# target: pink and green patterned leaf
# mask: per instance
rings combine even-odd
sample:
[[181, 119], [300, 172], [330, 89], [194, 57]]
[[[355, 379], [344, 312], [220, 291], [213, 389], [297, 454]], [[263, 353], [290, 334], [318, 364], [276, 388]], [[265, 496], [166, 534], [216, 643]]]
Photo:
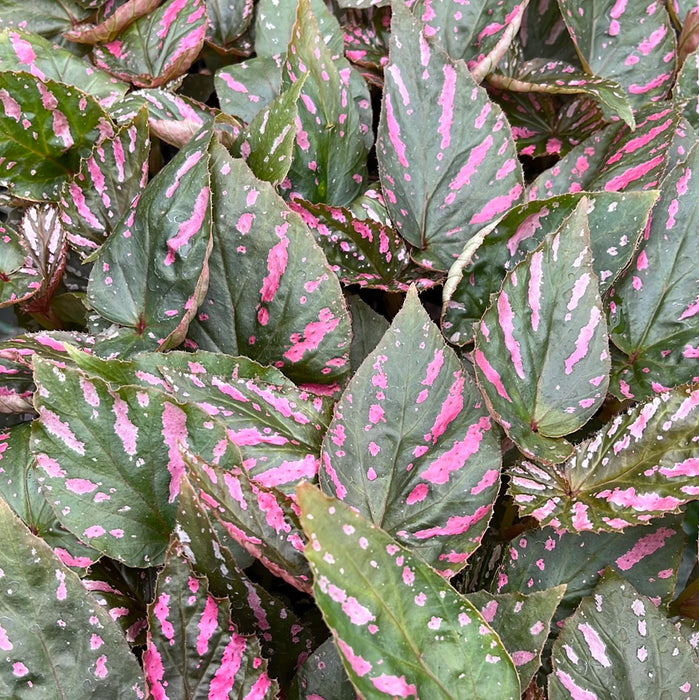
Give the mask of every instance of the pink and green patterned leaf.
[[13, 229], [6, 225], [0, 225], [0, 286], [0, 307], [10, 306], [25, 301], [38, 292], [42, 282], [42, 277], [35, 260], [29, 252], [22, 236]]
[[342, 9], [370, 9], [376, 7], [382, 7], [390, 5], [390, 0], [338, 0], [338, 6]]
[[680, 108], [683, 115], [694, 128], [699, 128], [699, 51], [693, 51], [686, 59], [682, 65], [673, 89], [673, 97], [675, 102]]
[[[588, 200], [587, 212], [593, 258], [592, 267], [600, 282], [600, 293], [604, 294], [631, 259], [640, 236], [644, 232], [651, 209], [657, 198], [657, 191], [644, 192], [614, 193], [599, 192], [562, 195], [545, 200], [537, 200], [513, 208], [490, 230], [472, 240], [450, 271], [444, 294], [442, 329], [450, 343], [463, 344], [472, 341], [472, 323], [480, 319], [488, 305], [490, 295], [498, 291], [505, 275], [544, 239], [546, 234], [558, 228], [570, 214], [584, 195]], [[476, 247], [478, 241], [482, 236], [482, 242]]]
[[16, 73], [2, 72], [0, 79], [0, 183], [9, 187], [12, 194], [23, 198], [39, 200], [56, 198], [63, 183], [79, 171], [81, 157], [88, 156], [94, 144], [111, 131], [111, 124], [100, 106], [94, 98], [80, 92], [75, 88], [50, 80], [42, 81], [28, 73]]
[[19, 29], [1, 31], [0, 36], [0, 71], [16, 72], [21, 71], [30, 73], [41, 81], [49, 79], [79, 88], [82, 92], [92, 95], [105, 109], [125, 95], [129, 85], [120, 82], [104, 72], [96, 70], [87, 62], [75, 56], [68, 50], [57, 47], [39, 35]]
[[590, 595], [606, 566], [613, 566], [641, 593], [652, 598], [655, 604], [667, 605], [673, 598], [679, 568], [685, 543], [681, 516], [668, 515], [649, 525], [631, 528], [622, 533], [572, 533], [548, 527], [527, 532], [510, 543], [507, 552], [494, 580], [498, 592], [532, 593], [565, 584], [566, 592], [554, 618], [556, 622], [572, 614], [583, 596]]
[[186, 72], [197, 57], [203, 45], [207, 26], [205, 0], [171, 0], [149, 14], [140, 17], [110, 42], [96, 45], [93, 51], [93, 59], [98, 67], [120, 79], [141, 87], [156, 87], [176, 78]]
[[235, 41], [246, 32], [251, 23], [253, 16], [253, 0], [237, 0], [233, 2], [229, 0], [206, 0], [206, 9], [208, 24], [206, 34], [206, 42], [220, 50], [226, 51], [235, 47]]
[[34, 696], [99, 698], [112, 697], [143, 698], [141, 669], [117, 625], [82, 586], [79, 578], [61, 563], [45, 542], [31, 533], [0, 499], [0, 537], [4, 545], [0, 550], [0, 569], [6, 582], [0, 604], [1, 633], [5, 670], [0, 676], [0, 695], [14, 698]]
[[694, 261], [699, 254], [699, 241], [696, 235], [696, 222], [699, 212], [699, 148], [693, 147], [685, 161], [673, 169], [662, 182], [660, 198], [651, 215], [651, 221], [632, 264], [610, 293], [609, 312], [609, 327], [612, 341], [623, 353], [622, 357], [615, 356], [612, 390], [615, 394], [638, 399], [668, 387], [695, 380], [699, 375], [699, 292]]
[[184, 339], [189, 323], [206, 291], [208, 272], [207, 261], [211, 247], [211, 201], [207, 146], [212, 137], [210, 131], [203, 131], [168, 163], [149, 183], [131, 214], [122, 221], [100, 251], [91, 273], [87, 295], [91, 307], [106, 319], [123, 327], [113, 337], [102, 343], [104, 352], [123, 350], [152, 350], [176, 346]]
[[404, 305], [378, 346], [366, 359], [348, 385], [338, 405], [323, 444], [320, 478], [322, 488], [351, 506], [447, 576], [464, 567], [469, 555], [478, 547], [488, 523], [499, 488], [500, 453], [498, 432], [482, 406], [482, 396], [419, 302], [416, 290], [412, 288]]
[[657, 610], [652, 600], [640, 595], [620, 574], [608, 569], [590, 597], [585, 598], [574, 615], [566, 621], [552, 649], [553, 671], [549, 677], [549, 693], [552, 700], [609, 697], [610, 689], [620, 697], [668, 697], [689, 700], [699, 692], [699, 666], [694, 652], [663, 612]]
[[[38, 389], [36, 403], [40, 418], [34, 423], [31, 445], [38, 467], [38, 480], [62, 525], [96, 549], [131, 566], [157, 565], [162, 560], [174, 522], [179, 479], [186, 467], [180, 451], [184, 447], [214, 463], [221, 460], [239, 463], [240, 457], [236, 448], [228, 441], [224, 430], [205, 413], [193, 405], [180, 406], [157, 390], [131, 386], [113, 390], [104, 382], [71, 368], [61, 369], [57, 363], [34, 359], [34, 371]], [[62, 419], [69, 412], [71, 421]]]
[[332, 404], [326, 397], [313, 397], [298, 388], [278, 370], [260, 365], [244, 357], [231, 357], [204, 352], [190, 353], [169, 353], [161, 358], [159, 370], [173, 389], [173, 394], [179, 401], [195, 403], [226, 426], [229, 437], [240, 449], [246, 471], [260, 486], [292, 492], [300, 479], [314, 480], [317, 473], [322, 440], [330, 420]]
[[85, 20], [90, 16], [90, 12], [85, 9], [75, 0], [68, 0], [57, 3], [53, 0], [32, 0], [31, 12], [27, 12], [27, 5], [25, 0], [2, 0], [2, 6], [0, 14], [0, 28], [19, 28], [39, 34], [55, 42], [61, 41], [63, 32], [72, 28], [74, 24]]
[[310, 573], [303, 552], [305, 543], [292, 500], [277, 489], [263, 487], [251, 480], [246, 471], [238, 467], [223, 469], [187, 453], [185, 458], [191, 483], [202, 503], [206, 505], [212, 519], [219, 522], [231, 538], [249, 554], [257, 559], [273, 574], [300, 591], [310, 592]]
[[614, 191], [646, 190], [656, 188], [666, 168], [670, 147], [680, 125], [680, 116], [676, 110], [663, 104], [660, 108], [653, 106], [636, 113], [636, 128], [633, 132], [625, 124], [613, 124], [589, 138], [571, 151], [553, 167], [539, 175], [529, 188], [529, 200], [584, 190], [593, 191], [597, 190]]
[[150, 141], [148, 133], [148, 113], [144, 108], [136, 116], [133, 122], [118, 128], [112, 137], [107, 138], [94, 148], [91, 154], [81, 162], [80, 172], [63, 187], [59, 201], [60, 219], [70, 245], [82, 258], [92, 254], [118, 226], [134, 207], [147, 182]]
[[243, 354], [262, 364], [271, 364], [297, 383], [307, 382], [329, 384], [343, 380], [349, 369], [350, 324], [343, 296], [336, 277], [299, 216], [289, 210], [270, 184], [257, 179], [242, 160], [232, 158], [223, 147], [214, 143], [211, 154], [211, 170], [214, 213], [213, 248], [209, 263], [211, 280], [208, 293], [200, 308], [189, 336], [200, 348], [237, 355]]
[[678, 25], [682, 25], [685, 21], [688, 13], [699, 6], [699, 2], [696, 0], [668, 0], [667, 4], [671, 17], [675, 20]]
[[385, 13], [380, 15], [375, 14], [370, 24], [365, 23], [357, 24], [351, 22], [343, 25], [345, 48], [344, 52], [347, 59], [359, 66], [377, 71], [383, 68], [388, 62], [388, 46], [389, 34], [387, 25], [390, 21], [390, 17]]
[[352, 295], [347, 298], [348, 308], [351, 316], [353, 337], [350, 353], [351, 366], [353, 374], [358, 370], [364, 360], [377, 346], [389, 327], [389, 323], [384, 316], [375, 311], [357, 295]]
[[435, 699], [461, 697], [465, 691], [472, 698], [520, 698], [520, 687], [514, 664], [497, 635], [473, 605], [460, 595], [433, 569], [347, 505], [324, 495], [312, 485], [304, 484], [297, 489], [297, 497], [302, 513], [302, 523], [310, 541], [306, 550], [314, 576], [314, 595], [334, 638], [349, 677], [358, 692], [364, 697], [421, 697]]
[[393, 10], [390, 63], [385, 73], [386, 78], [377, 149], [380, 176], [389, 211], [398, 230], [407, 241], [421, 250], [412, 252], [414, 259], [423, 266], [445, 270], [449, 268], [468, 240], [484, 225], [517, 203], [523, 194], [522, 174], [509, 128], [501, 109], [489, 100], [484, 89], [477, 87], [463, 63], [453, 62], [437, 47], [427, 41], [416, 20], [399, 3]]
[[493, 594], [483, 590], [465, 594], [464, 597], [479, 611], [486, 621], [501, 638], [517, 669], [521, 687], [526, 688], [541, 665], [542, 651], [549, 635], [552, 618], [566, 591], [566, 587], [563, 585], [527, 595], [517, 592], [502, 594]]
[[345, 671], [336, 646], [331, 636], [311, 653], [299, 668], [295, 676], [292, 684], [286, 696], [290, 700], [306, 700], [310, 698], [317, 700], [356, 700], [358, 696]]
[[143, 655], [144, 672], [147, 686], [152, 697], [174, 697], [184, 700], [192, 700], [205, 697], [253, 697], [265, 700], [277, 697], [278, 684], [267, 675], [267, 662], [261, 655], [259, 643], [255, 637], [240, 635], [231, 619], [231, 605], [227, 598], [217, 599], [211, 595], [206, 577], [196, 576], [188, 562], [178, 556], [176, 546], [170, 549], [165, 565], [159, 575], [153, 603], [148, 608], [149, 627], [147, 645]]
[[699, 448], [695, 441], [699, 399], [699, 386], [685, 386], [661, 394], [619, 415], [592, 437], [575, 446], [575, 453], [564, 464], [555, 467], [536, 465], [526, 461], [512, 469], [510, 492], [522, 515], [531, 515], [542, 523], [574, 532], [587, 531], [619, 531], [628, 526], [645, 523], [668, 512], [677, 512], [681, 506], [699, 496]]
[[[298, 11], [282, 72], [282, 86], [287, 90], [305, 74], [307, 78], [301, 90], [296, 127], [296, 145], [289, 175], [292, 191], [297, 195], [314, 202], [323, 202], [337, 206], [347, 205], [363, 192], [367, 177], [367, 146], [351, 83], [352, 69], [348, 61], [341, 55], [337, 56], [325, 42], [319, 25], [311, 11], [310, 0], [299, 0]], [[318, 124], [326, 125], [323, 129], [318, 129]]]
[[597, 277], [593, 269], [587, 213], [588, 200], [583, 197], [569, 218], [557, 229], [547, 234], [542, 243], [507, 274], [499, 292], [493, 297], [479, 324], [475, 325], [474, 365], [479, 386], [492, 413], [503, 426], [509, 436], [525, 454], [546, 462], [561, 462], [572, 453], [572, 446], [562, 437], [582, 427], [597, 410], [605, 398], [609, 375], [609, 361], [606, 322], [600, 299]]
[[558, 0], [562, 15], [585, 71], [591, 74], [616, 81], [624, 87], [634, 108], [638, 109], [648, 103], [661, 100], [668, 95], [675, 75], [676, 47], [675, 33], [665, 6], [652, 0], [643, 0], [631, 4], [621, 0], [603, 0], [593, 5], [584, 4], [577, 0]]
[[343, 284], [358, 284], [365, 287], [386, 287], [399, 277], [409, 260], [408, 251], [403, 240], [394, 229], [371, 218], [361, 218], [347, 208], [312, 203], [300, 198], [289, 203], [290, 208], [300, 214], [305, 223], [313, 233], [316, 241], [324, 251], [328, 261]]
[[575, 48], [564, 21], [557, 3], [549, 0], [531, 0], [525, 12], [518, 35], [524, 56], [526, 60], [543, 57], [564, 60], [573, 63], [579, 61]]
[[[113, 8], [113, 12], [104, 18], [97, 24], [86, 23], [77, 25], [64, 32], [63, 36], [71, 41], [79, 43], [94, 44], [101, 42], [110, 42], [116, 39], [121, 32], [137, 19], [154, 11], [160, 5], [160, 0], [128, 0]], [[109, 3], [113, 6], [117, 3]]]

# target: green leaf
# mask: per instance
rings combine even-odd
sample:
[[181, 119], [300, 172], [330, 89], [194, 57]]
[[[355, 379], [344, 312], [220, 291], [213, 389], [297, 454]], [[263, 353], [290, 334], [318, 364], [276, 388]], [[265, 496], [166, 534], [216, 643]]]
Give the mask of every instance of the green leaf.
[[129, 25], [115, 40], [97, 45], [93, 51], [93, 58], [97, 66], [118, 78], [132, 83], [140, 87], [158, 87], [186, 72], [198, 55], [203, 45], [207, 26], [205, 0], [171, 0], [159, 8]]
[[206, 35], [206, 42], [223, 51], [234, 47], [236, 39], [243, 35], [250, 25], [253, 17], [253, 0], [239, 0], [235, 3], [228, 0], [206, 0], [206, 7], [208, 24]]
[[476, 387], [421, 306], [414, 287], [383, 339], [355, 374], [338, 404], [323, 445], [320, 478], [322, 489], [344, 501], [433, 566], [451, 575], [460, 569], [479, 544], [489, 520], [498, 490], [500, 461], [499, 438], [483, 408]]
[[171, 548], [165, 566], [158, 576], [155, 599], [148, 609], [149, 628], [147, 645], [143, 655], [144, 672], [148, 688], [153, 697], [175, 697], [185, 700], [207, 697], [230, 697], [233, 693], [239, 697], [252, 694], [263, 700], [277, 697], [278, 685], [267, 674], [267, 661], [261, 656], [258, 639], [239, 634], [230, 618], [230, 602], [226, 599], [216, 599], [210, 593], [206, 578], [195, 575], [187, 562], [178, 556], [176, 548]]
[[628, 6], [615, 0], [602, 0], [591, 6], [584, 6], [577, 0], [558, 0], [562, 15], [586, 73], [617, 81], [628, 91], [630, 103], [637, 109], [648, 103], [661, 100], [667, 96], [675, 74], [676, 54], [676, 43], [675, 34], [665, 7], [651, 0], [643, 0]]
[[522, 174], [509, 127], [501, 109], [489, 100], [485, 91], [477, 86], [463, 63], [451, 61], [439, 48], [428, 43], [411, 13], [402, 11], [400, 2], [394, 9], [389, 67], [385, 71], [386, 80], [377, 143], [377, 155], [381, 180], [390, 214], [401, 235], [420, 250], [413, 253], [413, 258], [421, 265], [442, 270], [448, 270], [467, 241], [484, 225], [516, 204], [523, 194]]
[[699, 373], [699, 341], [699, 292], [694, 261], [699, 254], [699, 242], [696, 235], [696, 223], [699, 216], [699, 148], [694, 147], [687, 156], [686, 161], [673, 169], [662, 182], [660, 198], [651, 215], [651, 222], [632, 264], [610, 294], [609, 323], [611, 339], [624, 355], [623, 360], [615, 356], [613, 391], [619, 395], [640, 399], [652, 393], [693, 380]]
[[629, 583], [613, 571], [607, 570], [591, 596], [583, 600], [577, 611], [564, 625], [552, 649], [553, 671], [549, 678], [549, 692], [552, 700], [576, 697], [664, 697], [688, 700], [699, 691], [699, 667], [695, 653], [662, 612], [658, 611], [650, 600], [639, 595]]
[[149, 183], [132, 214], [122, 221], [100, 251], [91, 273], [88, 288], [88, 300], [93, 309], [110, 321], [124, 327], [102, 344], [105, 352], [131, 347], [135, 350], [160, 349], [178, 345], [184, 338], [190, 321], [206, 290], [208, 272], [207, 264], [211, 243], [211, 204], [207, 146], [212, 132], [202, 132], [187, 147], [181, 151]]
[[332, 638], [328, 638], [325, 642], [318, 647], [302, 664], [295, 675], [294, 680], [286, 697], [290, 700], [305, 700], [309, 698], [318, 697], [324, 700], [356, 700], [357, 695], [343, 668], [341, 659]]
[[673, 90], [673, 97], [675, 102], [680, 108], [683, 115], [695, 129], [699, 127], [699, 49], [687, 56], [678, 74]]
[[0, 76], [0, 102], [2, 106], [0, 117], [0, 183], [9, 187], [16, 196], [37, 200], [55, 199], [63, 183], [79, 170], [81, 157], [88, 156], [93, 146], [103, 134], [112, 131], [109, 120], [95, 99], [74, 88], [52, 80], [42, 81], [27, 73], [2, 72]]
[[596, 276], [591, 265], [591, 253], [587, 213], [587, 200], [583, 197], [571, 216], [555, 231], [548, 234], [540, 245], [506, 275], [500, 291], [493, 298], [475, 331], [474, 363], [477, 381], [491, 410], [511, 438], [524, 453], [542, 461], [561, 462], [572, 453], [572, 446], [561, 437], [581, 428], [597, 410], [605, 397], [609, 373], [606, 327]]
[[109, 697], [142, 698], [140, 667], [117, 625], [82, 586], [79, 578], [61, 563], [42, 540], [31, 533], [0, 499], [0, 537], [4, 545], [0, 549], [0, 569], [4, 583], [0, 609], [2, 647], [6, 670], [0, 676], [0, 695], [13, 698], [48, 697], [102, 698]]
[[694, 441], [699, 403], [699, 385], [682, 387], [666, 392], [632, 408], [625, 414], [618, 415], [595, 435], [576, 446], [570, 459], [558, 467], [547, 467], [526, 462], [514, 468], [510, 490], [523, 515], [532, 515], [542, 523], [572, 531], [618, 531], [628, 526], [646, 522], [667, 512], [677, 512], [681, 505], [696, 498], [699, 492], [696, 480], [699, 475], [699, 449]]
[[394, 697], [452, 698], [467, 695], [471, 698], [520, 698], [519, 682], [513, 663], [499, 639], [474, 606], [461, 596], [432, 569], [348, 506], [324, 495], [312, 485], [303, 484], [296, 490], [303, 524], [310, 541], [305, 551], [314, 574], [314, 595], [334, 638], [351, 681], [361, 695], [371, 698], [381, 692]]
[[96, 25], [88, 23], [75, 26], [62, 34], [70, 41], [89, 44], [112, 41], [135, 20], [155, 10], [160, 3], [159, 0], [128, 0], [115, 7], [110, 3], [113, 12]]

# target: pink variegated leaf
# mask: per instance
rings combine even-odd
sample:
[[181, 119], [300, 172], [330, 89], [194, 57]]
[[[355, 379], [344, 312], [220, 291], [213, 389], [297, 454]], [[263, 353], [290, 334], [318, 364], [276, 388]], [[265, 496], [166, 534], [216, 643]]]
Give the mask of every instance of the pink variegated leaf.
[[93, 148], [92, 153], [82, 161], [80, 171], [72, 180], [64, 185], [59, 202], [60, 220], [72, 248], [82, 257], [91, 255], [119, 225], [124, 217], [133, 209], [147, 182], [150, 144], [147, 125], [148, 114], [145, 109], [139, 112], [133, 122], [118, 128], [114, 135]]
[[470, 238], [484, 225], [517, 203], [523, 194], [522, 174], [510, 130], [501, 109], [489, 100], [485, 91], [475, 84], [464, 64], [451, 61], [440, 48], [428, 43], [416, 19], [398, 3], [393, 11], [390, 63], [385, 73], [385, 88], [377, 145], [379, 171], [389, 212], [400, 234], [418, 250], [413, 252], [414, 260], [425, 267], [447, 270]]
[[53, 0], [32, 0], [31, 13], [27, 11], [28, 7], [25, 0], [3, 0], [0, 24], [1, 28], [23, 29], [40, 35], [54, 42], [62, 41], [62, 32], [71, 29], [75, 23], [85, 22], [92, 14], [80, 5], [77, 0], [66, 0], [58, 3]]
[[343, 25], [345, 48], [345, 56], [353, 63], [359, 66], [377, 71], [383, 68], [388, 62], [388, 52], [390, 15], [386, 12], [380, 13], [376, 12], [370, 24], [359, 24], [351, 23]]
[[680, 26], [685, 22], [688, 13], [695, 9], [699, 8], [699, 2], [696, 0], [668, 0], [667, 4], [669, 13], [678, 26]]
[[296, 492], [302, 514], [301, 521], [309, 539], [306, 551], [314, 576], [314, 596], [332, 633], [347, 673], [357, 692], [363, 697], [409, 697], [443, 700], [462, 696], [466, 687], [469, 698], [513, 700], [520, 697], [520, 685], [513, 662], [500, 639], [473, 604], [459, 594], [424, 561], [346, 504], [325, 495], [310, 484], [301, 484]]
[[660, 101], [668, 95], [674, 78], [676, 59], [676, 42], [675, 33], [664, 5], [653, 0], [640, 0], [630, 4], [623, 0], [602, 0], [591, 5], [580, 0], [558, 0], [562, 15], [586, 73], [613, 80], [622, 85], [629, 95], [629, 100], [634, 108], [638, 109], [650, 102]]
[[[61, 368], [58, 363], [34, 359], [34, 373], [38, 388], [36, 405], [39, 417], [33, 426], [31, 448], [37, 464], [37, 476], [43, 492], [64, 527], [96, 549], [131, 566], [152, 566], [162, 561], [174, 523], [179, 480], [186, 468], [180, 451], [185, 448], [211, 462], [240, 463], [239, 451], [229, 441], [223, 428], [200, 409], [190, 404], [181, 406], [158, 390], [129, 386], [113, 389], [103, 381], [71, 368]], [[64, 418], [69, 412], [70, 423]]]
[[108, 320], [121, 327], [101, 343], [104, 353], [130, 350], [154, 350], [178, 345], [185, 337], [189, 323], [206, 291], [208, 276], [207, 260], [211, 249], [211, 196], [207, 146], [212, 137], [211, 131], [203, 131], [172, 159], [149, 183], [137, 205], [120, 224], [100, 250], [91, 273], [87, 294], [91, 308]]
[[148, 607], [148, 631], [146, 648], [143, 654], [143, 664], [146, 683], [152, 697], [192, 700], [203, 698], [255, 697], [261, 700], [272, 700], [277, 697], [278, 684], [267, 675], [267, 661], [262, 657], [258, 638], [240, 634], [235, 623], [231, 619], [231, 604], [227, 598], [215, 598], [210, 592], [206, 577], [196, 575], [188, 562], [179, 555], [177, 545], [169, 550], [164, 568], [159, 572], [154, 601]]
[[329, 688], [332, 688], [332, 700], [357, 700], [357, 694], [345, 671], [337, 648], [331, 636], [313, 651], [299, 667], [287, 695], [288, 700], [303, 700], [314, 697], [324, 698]]
[[653, 600], [640, 595], [619, 573], [608, 567], [591, 596], [585, 598], [573, 616], [566, 621], [552, 648], [552, 672], [549, 676], [548, 689], [551, 700], [578, 698], [609, 697], [609, 689], [623, 697], [660, 697], [666, 693], [677, 699], [689, 700], [699, 693], [699, 669], [694, 652], [663, 611], [657, 609]]
[[102, 18], [98, 24], [79, 24], [64, 32], [63, 36], [73, 42], [88, 44], [96, 44], [100, 42], [111, 42], [133, 22], [141, 17], [150, 13], [158, 7], [160, 0], [127, 0], [115, 7], [113, 12], [107, 16]]
[[253, 0], [237, 0], [233, 2], [229, 0], [206, 0], [206, 7], [208, 23], [206, 35], [206, 42], [219, 50], [224, 52], [235, 47], [235, 42], [249, 27], [253, 18]]
[[699, 448], [696, 442], [696, 430], [699, 401], [699, 385], [690, 385], [668, 391], [630, 409], [627, 413], [619, 415], [592, 437], [577, 445], [573, 454], [564, 464], [555, 467], [536, 465], [526, 461], [513, 468], [510, 491], [522, 514], [533, 516], [542, 523], [573, 532], [590, 531], [618, 532], [628, 526], [645, 523], [668, 512], [677, 512], [680, 506], [699, 497]]
[[621, 352], [614, 355], [612, 391], [618, 396], [639, 399], [669, 387], [696, 380], [699, 376], [699, 286], [694, 262], [699, 254], [699, 240], [696, 234], [696, 218], [699, 212], [699, 147], [695, 146], [686, 157], [686, 161], [675, 167], [661, 183], [661, 195], [651, 214], [651, 220], [632, 263], [609, 294], [609, 324], [611, 340]]
[[29, 252], [23, 238], [18, 232], [6, 225], [0, 225], [0, 307], [10, 306], [27, 300], [38, 292], [42, 283], [42, 276], [34, 257]]
[[8, 505], [0, 498], [0, 536], [4, 545], [0, 549], [0, 567], [5, 583], [0, 609], [0, 631], [5, 669], [0, 676], [0, 694], [6, 698], [35, 697], [143, 698], [142, 674], [138, 663], [118, 626], [83, 587], [77, 575], [64, 566], [43, 540], [31, 533], [13, 513]]
[[572, 453], [572, 447], [563, 437], [583, 426], [599, 408], [605, 397], [609, 378], [609, 359], [606, 323], [599, 292], [598, 279], [593, 269], [587, 213], [588, 199], [582, 198], [572, 214], [559, 228], [547, 234], [542, 243], [506, 275], [499, 293], [494, 295], [479, 324], [474, 324], [475, 344], [473, 355], [477, 381], [491, 411], [522, 452], [537, 459], [548, 462], [561, 462]]
[[198, 55], [203, 45], [207, 26], [205, 0], [172, 0], [132, 23], [112, 41], [95, 45], [93, 59], [98, 67], [120, 79], [141, 87], [158, 87], [185, 73]]
[[699, 91], [697, 86], [699, 85], [699, 50], [693, 52], [686, 58], [678, 75], [673, 91], [673, 97], [675, 102], [680, 108], [683, 115], [692, 126], [696, 129], [699, 125]]
[[448, 576], [461, 569], [479, 544], [492, 513], [492, 507], [498, 492], [500, 460], [499, 437], [473, 382], [420, 305], [416, 290], [412, 288], [404, 305], [378, 346], [365, 360], [343, 393], [323, 444], [320, 478], [322, 489], [348, 504]]

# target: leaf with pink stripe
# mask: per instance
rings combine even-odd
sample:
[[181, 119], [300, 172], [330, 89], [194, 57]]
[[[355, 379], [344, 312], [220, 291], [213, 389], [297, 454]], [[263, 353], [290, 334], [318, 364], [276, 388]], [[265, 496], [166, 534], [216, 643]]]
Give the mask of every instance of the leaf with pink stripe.
[[278, 684], [267, 675], [267, 661], [262, 657], [258, 640], [253, 636], [241, 635], [231, 617], [231, 606], [228, 598], [216, 599], [209, 591], [207, 579], [194, 573], [189, 562], [182, 558], [175, 544], [170, 550], [164, 567], [159, 574], [153, 603], [148, 608], [149, 627], [147, 644], [143, 656], [143, 667], [147, 686], [152, 698], [191, 700], [207, 697], [211, 700], [225, 700], [231, 697], [241, 697], [271, 700], [277, 697]]
[[669, 512], [678, 512], [680, 507], [699, 496], [699, 449], [695, 440], [699, 401], [699, 385], [688, 385], [661, 394], [620, 414], [593, 436], [577, 445], [571, 458], [560, 466], [546, 467], [526, 461], [513, 468], [510, 491], [522, 514], [533, 516], [542, 523], [574, 532], [589, 531], [618, 532], [631, 525], [642, 524]]
[[302, 484], [296, 491], [302, 515], [301, 521], [309, 539], [306, 551], [314, 576], [314, 596], [332, 633], [349, 677], [361, 697], [409, 697], [445, 700], [463, 696], [465, 689], [472, 700], [511, 699], [520, 698], [520, 685], [513, 662], [499, 638], [477, 609], [421, 559], [347, 505], [323, 494], [311, 484]]
[[419, 249], [413, 252], [414, 260], [425, 267], [447, 270], [470, 238], [485, 224], [498, 217], [522, 199], [523, 179], [510, 129], [502, 111], [475, 82], [463, 62], [454, 62], [426, 38], [413, 16], [398, 3], [394, 8], [389, 65], [386, 69], [382, 113], [378, 131], [377, 154], [380, 176], [388, 209], [399, 232], [412, 245]]
[[583, 426], [600, 407], [606, 394], [610, 364], [605, 319], [601, 303], [597, 278], [593, 269], [587, 213], [588, 200], [583, 198], [569, 218], [556, 230], [549, 233], [540, 245], [507, 274], [498, 293], [494, 295], [479, 324], [474, 324], [475, 340], [473, 355], [477, 381], [491, 411], [510, 437], [525, 454], [546, 462], [561, 462], [572, 453], [572, 447], [563, 437]]
[[130, 24], [138, 18], [148, 14], [157, 8], [160, 3], [159, 0], [128, 0], [116, 6], [110, 5], [100, 13], [100, 20], [98, 24], [85, 23], [74, 26], [63, 33], [63, 36], [76, 43], [93, 44], [112, 41]]
[[345, 389], [322, 445], [320, 480], [322, 488], [353, 507], [448, 577], [464, 567], [470, 554], [478, 547], [490, 518], [499, 487], [501, 460], [497, 427], [487, 413], [473, 381], [420, 304], [416, 290], [411, 287], [404, 305], [377, 347], [370, 353]]

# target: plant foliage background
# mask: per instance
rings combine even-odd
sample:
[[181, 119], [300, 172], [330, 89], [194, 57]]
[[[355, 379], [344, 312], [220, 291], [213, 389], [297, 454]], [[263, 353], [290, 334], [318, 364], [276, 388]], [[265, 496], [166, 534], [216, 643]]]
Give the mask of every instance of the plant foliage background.
[[441, 0], [167, 0], [0, 1], [0, 176], [1, 190], [0, 302], [4, 334], [0, 349], [0, 695], [6, 698], [159, 698], [564, 698], [699, 697], [699, 589], [697, 559], [699, 441], [699, 236], [699, 6], [690, 0]]

